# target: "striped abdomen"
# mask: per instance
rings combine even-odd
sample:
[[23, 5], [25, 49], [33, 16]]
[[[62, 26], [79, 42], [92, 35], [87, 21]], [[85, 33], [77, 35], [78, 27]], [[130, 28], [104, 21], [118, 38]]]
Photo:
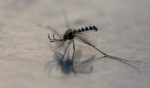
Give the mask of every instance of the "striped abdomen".
[[76, 30], [76, 32], [81, 32], [93, 30], [96, 31], [98, 30], [98, 28], [94, 26], [91, 26], [87, 27]]

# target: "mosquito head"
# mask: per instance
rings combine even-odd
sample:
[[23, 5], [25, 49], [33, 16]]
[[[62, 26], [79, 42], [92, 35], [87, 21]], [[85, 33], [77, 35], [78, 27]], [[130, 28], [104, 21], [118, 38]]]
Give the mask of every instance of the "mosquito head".
[[68, 29], [70, 30], [67, 30], [64, 34], [63, 38], [67, 40], [67, 39], [70, 40], [74, 38], [75, 37], [75, 33], [72, 29]]

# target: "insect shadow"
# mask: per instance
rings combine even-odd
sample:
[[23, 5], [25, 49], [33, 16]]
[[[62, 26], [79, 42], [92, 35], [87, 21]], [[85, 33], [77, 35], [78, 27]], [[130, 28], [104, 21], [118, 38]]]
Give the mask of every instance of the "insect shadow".
[[93, 69], [93, 65], [92, 64], [95, 59], [96, 59], [95, 56], [96, 55], [94, 55], [90, 57], [85, 60], [82, 60], [81, 62], [82, 54], [81, 50], [78, 50], [75, 52], [74, 61], [71, 60], [71, 56], [70, 58], [69, 55], [65, 56], [64, 59], [61, 59], [63, 55], [63, 54], [57, 51], [54, 51], [54, 60], [50, 61], [46, 63], [45, 68], [48, 69], [49, 75], [51, 71], [58, 63], [58, 68], [60, 69], [62, 73], [67, 74], [67, 75], [73, 73], [73, 74], [80, 73], [91, 73]]

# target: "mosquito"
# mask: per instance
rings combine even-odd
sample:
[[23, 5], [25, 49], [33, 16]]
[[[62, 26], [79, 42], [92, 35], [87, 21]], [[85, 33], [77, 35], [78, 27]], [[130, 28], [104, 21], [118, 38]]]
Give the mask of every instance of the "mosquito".
[[[48, 34], [48, 39], [49, 37], [50, 42], [54, 42], [58, 43], [58, 47], [60, 47], [65, 46], [63, 45], [67, 42], [65, 41], [69, 41], [65, 47], [64, 53], [63, 54], [61, 60], [58, 61], [63, 61], [65, 55], [68, 48], [72, 43], [73, 47], [72, 45], [73, 49], [73, 55], [72, 53], [71, 63], [74, 64], [73, 62], [74, 58], [75, 50], [76, 49], [75, 46], [75, 39], [79, 41], [92, 47], [102, 54], [103, 54], [103, 58], [107, 58], [119, 61], [128, 65], [132, 66], [134, 69], [135, 67], [128, 63], [129, 62], [135, 62], [133, 61], [132, 61], [124, 59], [114, 56], [112, 56], [104, 52], [96, 47], [97, 46], [93, 44], [85, 34], [84, 32], [90, 31], [94, 31], [96, 32], [98, 31], [98, 27], [94, 26], [91, 26], [78, 29], [74, 29], [70, 28], [69, 23], [67, 17], [66, 11], [64, 9], [63, 12], [65, 17], [66, 25], [66, 29], [67, 29], [65, 33], [62, 35], [57, 32], [56, 29], [55, 29], [50, 26], [47, 27], [53, 31], [53, 35], [51, 39], [50, 34]], [[60, 38], [56, 38], [55, 36], [56, 35]], [[139, 62], [138, 60], [137, 62]]]

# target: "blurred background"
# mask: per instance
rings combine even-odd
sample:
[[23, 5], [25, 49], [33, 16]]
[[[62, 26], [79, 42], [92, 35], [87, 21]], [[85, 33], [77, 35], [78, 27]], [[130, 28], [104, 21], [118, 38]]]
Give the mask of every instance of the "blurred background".
[[[0, 0], [0, 88], [71, 88], [135, 88], [149, 88], [150, 86], [150, 33], [150, 0]], [[90, 74], [80, 74], [68, 76], [66, 75], [56, 75], [62, 72], [58, 71], [54, 72], [49, 79], [49, 73], [44, 69], [45, 64], [49, 61], [53, 59], [53, 54], [50, 47], [50, 43], [46, 35], [51, 31], [45, 27], [49, 25], [55, 28], [58, 32], [63, 33], [66, 31], [66, 25], [62, 11], [63, 7], [67, 10], [67, 15], [71, 28], [78, 28], [93, 25], [97, 26], [99, 29], [99, 31], [91, 36], [96, 40], [97, 46], [105, 52], [109, 54], [130, 60], [141, 60], [141, 63], [135, 63], [134, 65], [140, 69], [142, 73], [139, 73], [133, 69], [126, 65], [113, 60], [108, 60], [106, 59], [98, 61], [94, 63], [94, 71]], [[87, 48], [84, 49], [88, 49], [85, 53], [90, 53], [93, 52]]]

